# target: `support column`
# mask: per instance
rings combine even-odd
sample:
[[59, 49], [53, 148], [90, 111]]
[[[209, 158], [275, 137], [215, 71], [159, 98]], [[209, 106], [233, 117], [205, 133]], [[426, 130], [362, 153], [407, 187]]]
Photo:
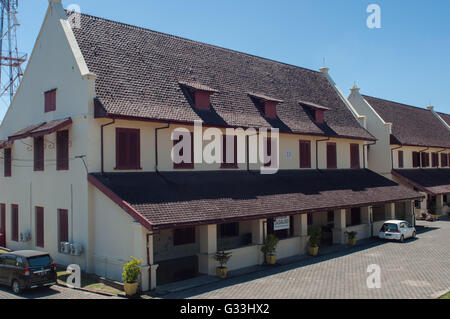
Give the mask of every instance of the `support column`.
[[344, 244], [345, 242], [346, 220], [346, 210], [344, 209], [334, 210], [334, 218], [333, 239], [333, 244]]
[[414, 201], [408, 201], [406, 202], [405, 203], [405, 220], [408, 221], [411, 225], [415, 226], [415, 220], [414, 205]]
[[395, 219], [395, 203], [389, 203], [385, 205], [385, 219], [387, 220], [391, 220]]
[[303, 214], [299, 215], [295, 215], [293, 219], [294, 219], [294, 232], [293, 236], [300, 237], [300, 250], [299, 254], [305, 254], [306, 252], [307, 245], [308, 239], [308, 231], [307, 214]]
[[443, 199], [444, 195], [442, 194], [438, 195], [436, 195], [436, 212], [434, 212], [438, 215], [442, 215], [443, 213], [444, 203]]
[[263, 245], [264, 243], [264, 223], [265, 219], [257, 219], [259, 220], [255, 220], [251, 221], [252, 240], [252, 244], [257, 245]]
[[217, 250], [217, 225], [205, 225], [199, 227], [200, 235], [200, 243], [199, 266], [199, 272], [203, 274], [213, 275], [215, 274], [216, 262], [213, 257]]
[[364, 234], [358, 234], [358, 238], [369, 238], [373, 236], [372, 221], [371, 217], [372, 211], [372, 206], [368, 206], [366, 207], [361, 207], [361, 223], [365, 225], [366, 225], [366, 233]]

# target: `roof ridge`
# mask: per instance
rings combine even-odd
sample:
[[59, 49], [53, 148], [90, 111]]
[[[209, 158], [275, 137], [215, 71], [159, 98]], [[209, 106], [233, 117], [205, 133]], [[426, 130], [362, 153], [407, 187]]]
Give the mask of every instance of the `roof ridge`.
[[424, 111], [428, 111], [428, 109], [420, 107], [407, 104], [390, 100], [382, 98], [380, 98], [372, 96], [362, 94], [363, 97], [367, 97], [370, 98], [384, 101], [400, 105], [401, 106], [403, 106], [418, 109]]
[[170, 37], [185, 41], [218, 49], [223, 50], [234, 53], [244, 55], [250, 57], [268, 61], [291, 67], [302, 69], [307, 71], [321, 74], [320, 71], [310, 69], [289, 63], [283, 62], [249, 53], [227, 48], [212, 44], [190, 39], [184, 37], [162, 32], [139, 26], [134, 25], [127, 23], [106, 18], [96, 16], [84, 13], [81, 13], [82, 16], [85, 16], [100, 20], [102, 20], [121, 25], [127, 27], [154, 33], [162, 35], [168, 37]]

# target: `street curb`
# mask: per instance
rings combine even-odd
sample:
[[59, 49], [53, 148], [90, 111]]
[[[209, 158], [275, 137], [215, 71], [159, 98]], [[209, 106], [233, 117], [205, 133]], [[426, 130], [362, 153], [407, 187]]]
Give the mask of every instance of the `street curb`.
[[83, 288], [70, 287], [66, 284], [59, 280], [57, 280], [57, 285], [61, 287], [68, 288], [76, 290], [100, 295], [110, 297], [119, 297], [126, 298], [126, 296], [121, 294], [116, 295], [100, 292], [87, 289]]

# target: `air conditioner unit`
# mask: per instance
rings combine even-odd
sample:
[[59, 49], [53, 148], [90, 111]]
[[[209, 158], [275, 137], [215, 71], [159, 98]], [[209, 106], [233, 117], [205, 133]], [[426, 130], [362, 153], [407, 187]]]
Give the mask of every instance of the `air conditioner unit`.
[[80, 256], [82, 254], [83, 250], [83, 246], [79, 243], [71, 243], [70, 246], [70, 254], [76, 256]]
[[61, 242], [60, 245], [60, 252], [64, 254], [70, 254], [70, 247], [71, 243], [69, 242]]
[[19, 241], [22, 242], [30, 242], [31, 240], [31, 232], [29, 231], [25, 231], [27, 232], [20, 233], [19, 237]]

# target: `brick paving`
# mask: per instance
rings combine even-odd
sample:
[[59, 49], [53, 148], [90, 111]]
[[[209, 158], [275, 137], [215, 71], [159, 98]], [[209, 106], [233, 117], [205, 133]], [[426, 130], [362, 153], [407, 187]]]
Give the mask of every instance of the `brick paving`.
[[[262, 272], [250, 274], [182, 291], [167, 294], [162, 298], [213, 298], [236, 299], [246, 298], [253, 299], [288, 298], [323, 298], [327, 299], [342, 298], [369, 298], [373, 299], [386, 298], [391, 299], [406, 298], [434, 298], [450, 289], [450, 218], [433, 223], [423, 222], [418, 222], [418, 226], [426, 226], [426, 228], [418, 227], [418, 238], [404, 243], [387, 242], [375, 240], [356, 247], [314, 258], [310, 258], [291, 264], [268, 269]], [[366, 282], [368, 276], [367, 267], [372, 264], [378, 264], [381, 268], [381, 281], [382, 285], [380, 289], [368, 289]]]

